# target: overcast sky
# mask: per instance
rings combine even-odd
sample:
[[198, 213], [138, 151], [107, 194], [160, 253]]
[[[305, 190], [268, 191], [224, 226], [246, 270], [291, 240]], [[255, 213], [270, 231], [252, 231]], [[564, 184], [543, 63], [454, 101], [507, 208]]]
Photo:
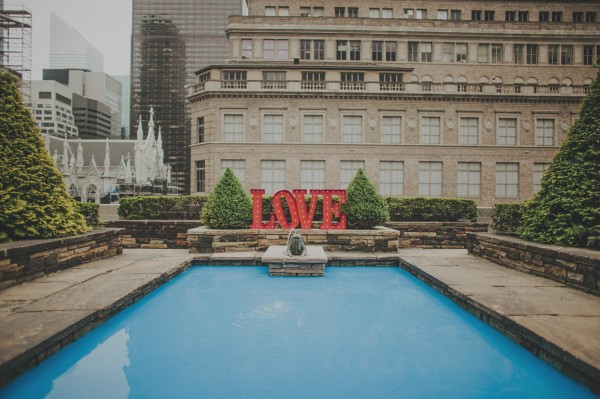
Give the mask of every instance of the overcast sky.
[[11, 5], [23, 5], [31, 11], [33, 16], [32, 46], [32, 79], [41, 79], [43, 68], [49, 68], [49, 22], [50, 10], [55, 13], [68, 24], [75, 28], [85, 39], [104, 54], [104, 71], [111, 75], [128, 75], [130, 62], [131, 12], [132, 5], [131, 0], [5, 0], [5, 8], [9, 10]]

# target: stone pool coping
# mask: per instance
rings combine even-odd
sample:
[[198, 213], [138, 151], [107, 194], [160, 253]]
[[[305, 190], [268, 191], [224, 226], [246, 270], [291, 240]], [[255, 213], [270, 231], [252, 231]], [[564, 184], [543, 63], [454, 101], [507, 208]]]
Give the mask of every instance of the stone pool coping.
[[[600, 309], [600, 298], [570, 288], [561, 283], [522, 273], [467, 254], [465, 249], [407, 249], [394, 253], [356, 253], [328, 252], [328, 266], [355, 265], [400, 266], [447, 296], [461, 306], [556, 368], [600, 394]], [[262, 252], [191, 254], [184, 250], [126, 249], [123, 254], [113, 258], [95, 261], [37, 279], [0, 292], [0, 386], [4, 385], [156, 288], [181, 273], [194, 264], [225, 265], [261, 265]]]

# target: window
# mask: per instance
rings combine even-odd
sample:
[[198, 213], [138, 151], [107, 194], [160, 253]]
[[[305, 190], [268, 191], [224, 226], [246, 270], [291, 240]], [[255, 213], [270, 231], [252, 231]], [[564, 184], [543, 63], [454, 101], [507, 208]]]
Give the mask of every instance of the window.
[[401, 116], [383, 116], [381, 124], [381, 144], [401, 144], [402, 139], [401, 130]]
[[479, 118], [473, 117], [464, 117], [460, 119], [459, 136], [459, 144], [474, 145], [478, 144], [478, 139], [479, 135], [478, 131], [479, 127]]
[[491, 44], [491, 62], [494, 63], [502, 63], [503, 61], [503, 45], [501, 44]]
[[350, 115], [343, 115], [342, 138], [342, 143], [362, 143], [362, 131], [363, 127], [362, 122], [362, 116]]
[[263, 160], [261, 163], [261, 187], [266, 190], [266, 194], [272, 195], [285, 188], [285, 160]]
[[479, 44], [478, 47], [478, 62], [481, 63], [488, 63], [489, 61], [489, 44]]
[[558, 11], [553, 11], [551, 15], [552, 19], [551, 18], [552, 22], [562, 22], [562, 12]]
[[349, 183], [356, 174], [359, 169], [365, 170], [365, 165], [364, 161], [341, 161], [340, 168], [340, 186], [342, 189], [346, 189]]
[[414, 9], [404, 9], [404, 17], [408, 19], [413, 19], [414, 17]]
[[513, 198], [519, 195], [519, 163], [496, 163], [496, 197]]
[[343, 7], [335, 7], [334, 9], [334, 13], [335, 17], [344, 17], [345, 15], [345, 8]]
[[245, 89], [247, 81], [247, 71], [223, 71], [223, 75], [222, 88], [235, 89]]
[[440, 9], [442, 10], [437, 10], [437, 19], [440, 20], [447, 20], [448, 18], [448, 10], [446, 9]]
[[276, 16], [276, 7], [272, 6], [266, 6], [265, 9], [265, 16]]
[[421, 118], [420, 141], [421, 144], [440, 144], [440, 117], [425, 116]]
[[263, 117], [263, 138], [264, 142], [283, 142], [283, 115], [279, 115], [265, 114]]
[[221, 162], [221, 175], [223, 175], [227, 168], [230, 168], [234, 174], [238, 179], [243, 186], [245, 186], [245, 160], [222, 159]]
[[417, 9], [416, 12], [416, 19], [427, 19], [427, 10], [425, 9]]
[[542, 22], [548, 22], [550, 19], [550, 13], [547, 11], [540, 11], [539, 14], [539, 21]]
[[598, 57], [600, 56], [600, 46], [586, 45], [584, 47], [584, 57], [583, 59], [584, 65], [595, 65]]
[[325, 89], [326, 85], [325, 80], [325, 72], [309, 71], [303, 71], [302, 76], [301, 89]]
[[370, 8], [369, 11], [369, 18], [380, 18], [380, 10], [377, 8]]
[[516, 44], [513, 46], [514, 60], [516, 64], [524, 64], [525, 59], [524, 54], [524, 45], [522, 44]]
[[516, 21], [516, 11], [506, 11], [505, 14], [505, 20], [511, 22]]
[[242, 59], [252, 59], [253, 41], [250, 39], [242, 39], [241, 44], [241, 53]]
[[561, 65], [572, 65], [573, 61], [573, 46], [571, 45], [562, 45], [561, 48]]
[[403, 195], [404, 165], [403, 161], [381, 161], [379, 171], [380, 169], [380, 194], [384, 196], [399, 196]]
[[385, 42], [385, 52], [386, 56], [385, 60], [388, 61], [396, 61], [396, 51], [397, 47], [396, 42]]
[[345, 40], [337, 40], [336, 43], [336, 60], [346, 60], [347, 54], [347, 41]]
[[286, 71], [262, 71], [263, 79], [261, 82], [261, 88], [266, 89], [272, 90], [277, 89], [286, 89], [287, 87]]
[[382, 61], [383, 57], [383, 42], [381, 41], [372, 41], [372, 61]]
[[450, 16], [451, 20], [461, 20], [461, 10], [451, 10]]
[[302, 39], [304, 40], [300, 40], [300, 59], [305, 60], [311, 60], [311, 46], [312, 48], [312, 59], [317, 60], [324, 60], [324, 40], [306, 40]]
[[481, 163], [473, 162], [459, 162], [457, 170], [457, 195], [464, 197], [475, 197], [480, 195], [481, 169]]
[[529, 12], [527, 11], [519, 11], [518, 14], [518, 21], [521, 22], [527, 22], [529, 19]]
[[419, 196], [442, 196], [442, 170], [443, 166], [442, 162], [419, 162]]
[[596, 22], [597, 18], [597, 13], [595, 12], [586, 12], [586, 22], [591, 23]]
[[313, 7], [312, 12], [312, 16], [315, 17], [323, 17], [324, 15], [324, 7]]
[[496, 141], [496, 145], [517, 145], [517, 118], [499, 118], [498, 123]]
[[526, 46], [526, 52], [527, 50], [526, 56], [526, 60], [527, 64], [537, 64], [538, 62], [538, 45], [536, 44], [529, 44], [527, 45]]
[[289, 58], [288, 47], [288, 40], [277, 40], [267, 39], [263, 41], [263, 58], [266, 60], [286, 60]]
[[311, 7], [302, 6], [300, 8], [300, 16], [302, 17], [306, 17], [310, 16]]
[[404, 90], [403, 77], [402, 73], [379, 73], [380, 90], [385, 91], [400, 91]]
[[481, 21], [482, 19], [482, 11], [480, 10], [472, 10], [471, 15], [472, 13], [471, 20], [476, 21]]
[[572, 21], [576, 23], [580, 23], [583, 22], [584, 18], [584, 13], [582, 12], [573, 12]]
[[351, 18], [358, 18], [358, 8], [350, 7], [348, 7], [348, 17]]
[[206, 190], [206, 177], [205, 160], [199, 160], [201, 161], [196, 161], [196, 191], [199, 192], [205, 192]]
[[487, 21], [494, 21], [495, 19], [495, 11], [491, 10], [486, 10], [484, 13], [484, 20]]
[[323, 142], [323, 115], [303, 115], [303, 134], [302, 138], [303, 142], [308, 143], [319, 143]]
[[456, 62], [463, 63], [467, 61], [467, 43], [443, 43], [442, 47], [443, 49], [443, 62], [450, 63]]
[[544, 174], [547, 169], [549, 168], [550, 164], [548, 163], [534, 163], [533, 170], [533, 191], [534, 193], [540, 190], [541, 188], [541, 181]]
[[360, 60], [361, 42], [362, 41], [350, 41], [350, 60], [352, 60], [356, 61]]
[[205, 124], [204, 117], [199, 117], [197, 118], [198, 132], [198, 143], [204, 143], [205, 141]]
[[281, 17], [288, 17], [289, 15], [289, 7], [283, 6], [282, 6], [278, 8], [278, 15]]
[[325, 189], [325, 161], [312, 161], [300, 161], [300, 186], [304, 189], [310, 190], [315, 189]]
[[408, 42], [408, 60], [415, 62], [432, 62], [432, 43]]
[[555, 123], [554, 119], [536, 119], [536, 128], [535, 145], [544, 146], [554, 146], [554, 127]]
[[39, 99], [51, 99], [52, 97], [52, 93], [50, 92], [39, 92]]
[[559, 50], [560, 46], [558, 45], [549, 45], [548, 48], [548, 63], [551, 65], [558, 65], [559, 54]]
[[383, 8], [382, 11], [382, 18], [390, 19], [393, 18], [393, 9], [389, 8]]
[[365, 88], [364, 77], [364, 73], [360, 72], [361, 73], [353, 72], [341, 72], [341, 82], [340, 86], [342, 90], [364, 90]]
[[243, 131], [244, 127], [242, 114], [224, 114], [224, 142], [243, 142]]

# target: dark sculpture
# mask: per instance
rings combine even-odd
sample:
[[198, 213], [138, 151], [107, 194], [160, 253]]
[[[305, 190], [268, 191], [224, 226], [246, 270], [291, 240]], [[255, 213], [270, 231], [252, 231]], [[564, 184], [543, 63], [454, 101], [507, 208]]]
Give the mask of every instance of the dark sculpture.
[[291, 240], [288, 245], [287, 250], [287, 256], [307, 256], [307, 250], [304, 242], [301, 236], [297, 234], [294, 234]]

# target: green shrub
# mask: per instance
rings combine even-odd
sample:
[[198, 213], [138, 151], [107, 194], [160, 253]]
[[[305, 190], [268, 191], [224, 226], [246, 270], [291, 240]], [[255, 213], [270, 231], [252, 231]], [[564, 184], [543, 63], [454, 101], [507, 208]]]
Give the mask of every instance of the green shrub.
[[518, 231], [519, 236], [536, 242], [572, 246], [579, 246], [600, 249], [600, 72], [591, 86], [589, 93], [582, 103], [578, 119], [572, 126], [554, 159], [542, 179], [541, 188], [532, 199], [524, 204], [521, 226]]
[[477, 221], [477, 208], [474, 201], [465, 199], [441, 198], [428, 198], [418, 197], [414, 198], [404, 197], [387, 197], [386, 202], [389, 210], [391, 221], [426, 221], [449, 222], [460, 221], [464, 220], [473, 222]]
[[86, 231], [85, 221], [66, 189], [60, 173], [54, 166], [53, 160], [46, 149], [41, 135], [35, 125], [30, 112], [24, 105], [18, 89], [17, 79], [7, 71], [0, 69], [0, 242], [22, 239], [58, 237], [76, 235]]
[[92, 202], [76, 202], [80, 212], [83, 216], [85, 220], [88, 227], [94, 227], [99, 226], [99, 204]]
[[347, 227], [353, 229], [369, 229], [387, 222], [389, 218], [389, 213], [383, 198], [377, 192], [375, 188], [364, 173], [360, 168], [349, 184], [346, 192], [347, 198], [346, 204], [342, 206], [342, 212], [347, 214]]
[[250, 196], [246, 194], [241, 184], [229, 167], [228, 167], [211, 193], [201, 213], [201, 222], [212, 228], [225, 229], [248, 229], [252, 221], [252, 200]]
[[196, 220], [200, 218], [200, 213], [208, 198], [207, 195], [194, 195], [190, 196], [147, 196], [122, 198], [119, 202], [118, 214], [120, 218], [128, 220]]
[[492, 210], [492, 223], [491, 225], [492, 229], [501, 234], [516, 234], [517, 230], [521, 223], [522, 213], [522, 204], [516, 203], [511, 203], [509, 204], [495, 204]]

